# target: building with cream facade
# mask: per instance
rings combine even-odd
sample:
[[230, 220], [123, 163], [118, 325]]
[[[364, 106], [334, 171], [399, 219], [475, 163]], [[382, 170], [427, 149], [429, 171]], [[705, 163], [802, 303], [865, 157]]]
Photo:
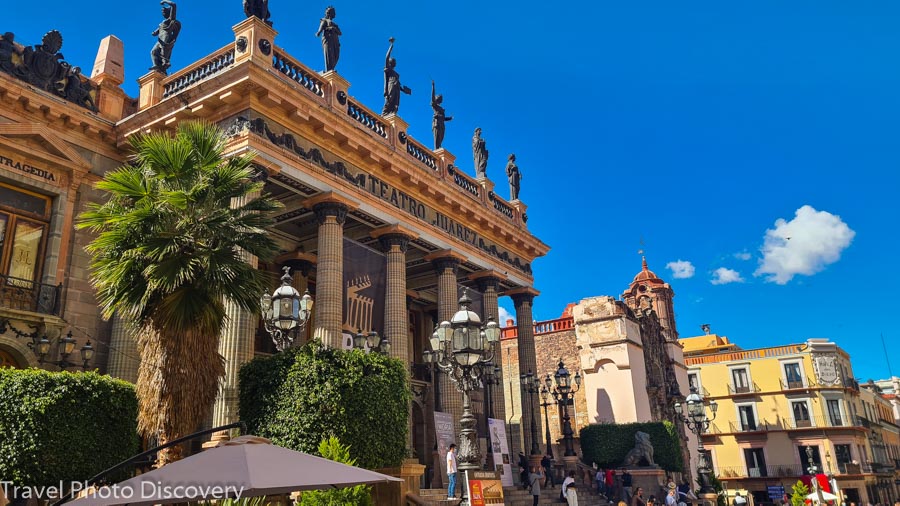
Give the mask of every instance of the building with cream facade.
[[[423, 464], [431, 465], [434, 444], [433, 411], [461, 414], [461, 397], [450, 382], [433, 374], [421, 359], [436, 322], [452, 319], [462, 289], [468, 289], [479, 315], [498, 318], [498, 297], [512, 297], [519, 326], [519, 361], [535, 369], [531, 304], [537, 294], [531, 264], [550, 249], [527, 229], [526, 205], [520, 200], [508, 201], [495, 192], [492, 179], [470, 177], [471, 162], [412, 138], [401, 116], [377, 114], [352, 96], [349, 83], [335, 71], [319, 73], [289, 55], [289, 50], [278, 46], [276, 30], [255, 17], [233, 26], [233, 34], [220, 49], [169, 75], [154, 71], [139, 78], [140, 96], [128, 97], [119, 86], [125, 81], [122, 42], [112, 36], [103, 41], [90, 78], [57, 61], [57, 33], [39, 45], [5, 41], [0, 82], [0, 287], [0, 357], [3, 366], [23, 367], [40, 365], [29, 343], [33, 335], [46, 335], [57, 344], [59, 336], [71, 329], [80, 346], [90, 339], [97, 350], [94, 367], [133, 382], [139, 361], [134, 341], [121, 321], [103, 322], [89, 281], [88, 232], [74, 230], [73, 222], [87, 203], [104, 199], [92, 186], [105, 173], [127, 161], [129, 139], [145, 131], [172, 131], [182, 121], [201, 119], [219, 125], [228, 137], [228, 153], [236, 155], [252, 152], [266, 190], [284, 204], [271, 231], [282, 252], [271, 264], [250, 260], [272, 275], [274, 287], [284, 265], [293, 268], [295, 288], [312, 292], [316, 309], [308, 335], [334, 347], [349, 347], [357, 329], [374, 330], [392, 341], [391, 354], [409, 364], [414, 400], [411, 410], [410, 448]], [[237, 421], [237, 368], [255, 356], [276, 351], [256, 316], [231, 306], [219, 349], [228, 366], [211, 425]], [[68, 75], [83, 93], [61, 94], [61, 83], [25, 79], [28, 70], [43, 61], [55, 75]], [[494, 396], [496, 418], [504, 418], [503, 393]], [[494, 163], [487, 175], [502, 173]], [[485, 408], [476, 401], [477, 416]]]
[[811, 339], [803, 343], [767, 348], [743, 350], [723, 336], [710, 334], [682, 339], [689, 383], [705, 397], [718, 402], [718, 415], [703, 438], [716, 474], [731, 489], [742, 489], [752, 494], [756, 503], [771, 502], [767, 488], [781, 485], [789, 492], [793, 484], [808, 474], [807, 447], [812, 449], [813, 461], [819, 472], [830, 476], [847, 504], [891, 503], [900, 497], [896, 483], [897, 455], [896, 436], [898, 428], [888, 401], [855, 380], [849, 355], [834, 343], [824, 339]]

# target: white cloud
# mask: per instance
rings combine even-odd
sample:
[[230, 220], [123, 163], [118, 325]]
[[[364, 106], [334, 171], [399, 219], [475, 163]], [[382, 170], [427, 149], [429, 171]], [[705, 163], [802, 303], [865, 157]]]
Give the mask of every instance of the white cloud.
[[717, 269], [713, 273], [713, 278], [710, 282], [714, 285], [720, 285], [732, 283], [740, 283], [745, 281], [738, 271], [722, 267]]
[[671, 270], [675, 279], [685, 279], [692, 278], [695, 273], [695, 268], [690, 261], [684, 261], [679, 259], [678, 261], [670, 262], [665, 267]]
[[823, 211], [818, 211], [807, 204], [796, 211], [794, 219], [789, 221], [779, 218], [775, 223], [775, 228], [766, 230], [759, 268], [755, 271], [754, 276], [765, 276], [766, 281], [783, 285], [789, 282], [795, 275], [800, 274], [809, 276], [821, 271], [828, 265], [839, 260], [842, 252], [850, 245], [856, 233], [836, 215]]
[[498, 322], [501, 327], [506, 327], [508, 318], [514, 321], [516, 320], [513, 315], [510, 311], [503, 307], [499, 305], [499, 320]]
[[750, 260], [752, 257], [751, 253], [747, 252], [748, 251], [744, 251], [742, 252], [736, 253], [735, 252], [734, 257], [739, 260], [746, 261]]

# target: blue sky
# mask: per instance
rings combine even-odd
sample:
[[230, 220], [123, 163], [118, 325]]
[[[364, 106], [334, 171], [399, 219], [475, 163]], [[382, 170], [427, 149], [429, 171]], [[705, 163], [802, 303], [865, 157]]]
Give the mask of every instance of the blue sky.
[[[594, 295], [620, 295], [640, 268], [641, 239], [651, 268], [674, 286], [678, 330], [682, 336], [699, 335], [702, 322], [746, 348], [804, 341], [808, 337], [829, 337], [852, 354], [856, 375], [864, 379], [888, 376], [879, 335], [884, 333], [896, 373], [900, 372], [900, 337], [894, 324], [898, 308], [897, 235], [900, 145], [900, 8], [898, 2], [772, 1], [514, 2], [460, 0], [452, 2], [334, 2], [343, 36], [339, 72], [352, 83], [350, 93], [377, 111], [381, 105], [383, 59], [388, 37], [396, 37], [397, 70], [414, 95], [403, 96], [400, 111], [415, 138], [430, 142], [429, 79], [435, 79], [452, 121], [444, 144], [471, 173], [471, 133], [481, 125], [491, 153], [488, 175], [497, 181], [500, 195], [507, 195], [503, 166], [506, 154], [516, 152], [523, 177], [521, 198], [529, 207], [529, 229], [554, 248], [535, 264], [537, 320], [557, 317], [568, 302]], [[1, 31], [14, 31], [19, 42], [35, 45], [49, 28], [62, 31], [66, 60], [90, 70], [100, 39], [112, 32], [125, 42], [126, 92], [136, 96], [136, 79], [150, 67], [151, 32], [160, 20], [158, 2], [98, 0], [90, 3], [50, 0], [18, 3], [6, 13]], [[231, 41], [231, 26], [244, 19], [239, 0], [182, 0], [177, 13], [185, 26], [173, 53], [173, 68], [183, 67]], [[314, 34], [327, 2], [270, 0], [279, 45], [315, 69], [323, 68], [320, 46]], [[690, 262], [694, 276], [676, 279], [668, 263]], [[681, 263], [680, 276], [692, 271]]]

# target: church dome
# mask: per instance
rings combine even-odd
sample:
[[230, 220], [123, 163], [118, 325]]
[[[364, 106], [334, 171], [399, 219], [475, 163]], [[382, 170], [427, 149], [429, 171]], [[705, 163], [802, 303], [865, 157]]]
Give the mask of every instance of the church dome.
[[647, 262], [645, 256], [642, 259], [642, 269], [634, 278], [632, 284], [643, 282], [650, 282], [655, 281], [661, 283], [662, 281], [653, 271], [649, 270]]

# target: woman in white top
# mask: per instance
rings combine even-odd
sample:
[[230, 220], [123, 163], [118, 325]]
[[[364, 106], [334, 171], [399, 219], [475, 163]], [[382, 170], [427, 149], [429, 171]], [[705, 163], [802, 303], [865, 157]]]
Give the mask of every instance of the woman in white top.
[[569, 471], [568, 475], [562, 483], [561, 494], [569, 506], [577, 506], [578, 504], [577, 496], [574, 484], [575, 484], [575, 471]]

